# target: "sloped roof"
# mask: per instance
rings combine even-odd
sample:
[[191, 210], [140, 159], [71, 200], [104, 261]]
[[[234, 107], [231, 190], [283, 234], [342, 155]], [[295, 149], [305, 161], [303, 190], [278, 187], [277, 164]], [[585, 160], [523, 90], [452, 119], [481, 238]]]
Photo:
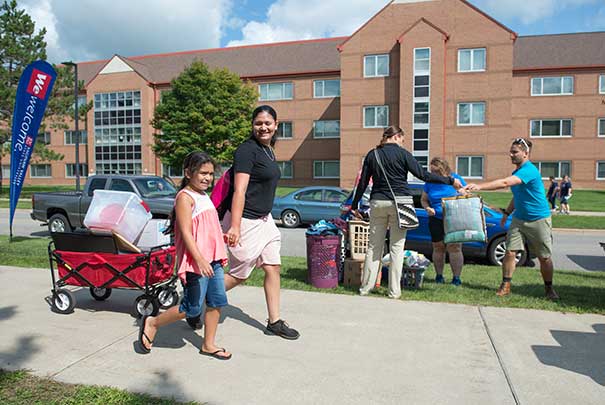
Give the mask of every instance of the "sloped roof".
[[605, 67], [605, 32], [589, 32], [587, 33], [559, 34], [550, 35], [524, 36], [517, 37], [514, 46], [513, 70], [583, 67]]
[[[168, 83], [177, 76], [189, 65], [196, 60], [202, 60], [211, 68], [226, 68], [238, 74], [243, 78], [267, 76], [273, 76], [317, 72], [338, 72], [340, 68], [340, 56], [336, 48], [346, 37], [331, 38], [223, 48], [130, 57], [120, 57], [135, 70], [149, 81], [157, 84]], [[86, 85], [101, 70], [108, 60], [78, 63], [79, 74]]]

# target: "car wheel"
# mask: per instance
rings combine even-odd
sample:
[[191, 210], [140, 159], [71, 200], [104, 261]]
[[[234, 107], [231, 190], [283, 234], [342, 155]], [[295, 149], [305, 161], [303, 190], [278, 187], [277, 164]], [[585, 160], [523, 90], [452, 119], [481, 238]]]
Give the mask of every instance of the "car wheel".
[[51, 216], [48, 222], [48, 228], [51, 233], [58, 233], [71, 232], [71, 227], [67, 218], [62, 214], [57, 213]]
[[296, 211], [292, 210], [286, 210], [282, 213], [281, 217], [283, 225], [288, 228], [295, 228], [301, 224], [299, 223], [301, 223], [299, 214]]
[[[493, 265], [501, 266], [506, 250], [506, 236], [500, 236], [492, 241], [492, 242], [489, 246], [487, 256], [489, 262]], [[527, 260], [527, 250], [517, 252], [516, 261], [517, 264], [521, 263], [521, 265], [525, 264]]]

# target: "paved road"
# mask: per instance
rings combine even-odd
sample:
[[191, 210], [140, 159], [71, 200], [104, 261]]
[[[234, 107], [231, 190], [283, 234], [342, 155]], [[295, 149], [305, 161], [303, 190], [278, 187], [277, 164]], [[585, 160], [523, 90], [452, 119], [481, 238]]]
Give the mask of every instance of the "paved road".
[[[553, 257], [556, 269], [571, 270], [605, 271], [605, 253], [598, 242], [605, 242], [605, 231], [585, 231], [555, 230], [553, 235], [555, 251]], [[282, 235], [282, 255], [287, 256], [293, 256], [306, 257], [305, 231], [303, 228], [293, 229], [280, 228]], [[40, 222], [31, 220], [29, 216], [30, 210], [17, 210], [13, 228], [15, 236], [48, 236], [47, 228], [40, 226]], [[0, 209], [0, 234], [8, 234], [8, 209]]]
[[282, 290], [282, 313], [289, 323], [301, 331], [301, 339], [292, 342], [264, 334], [266, 310], [262, 288], [238, 287], [229, 293], [230, 305], [223, 310], [216, 341], [233, 352], [233, 359], [223, 362], [197, 355], [203, 334], [193, 332], [183, 321], [167, 326], [157, 334], [152, 352], [148, 356], [135, 353], [138, 325], [129, 314], [137, 293], [116, 289], [107, 301], [96, 302], [84, 288], [75, 291], [77, 302], [75, 313], [62, 315], [51, 312], [44, 299], [50, 292], [50, 278], [45, 271], [0, 266], [0, 285], [7, 286], [0, 295], [0, 369], [30, 369], [35, 375], [48, 376], [62, 382], [105, 385], [162, 396], [214, 404], [455, 404], [602, 404], [605, 396], [605, 316], [587, 314], [581, 315], [542, 311], [394, 300], [377, 297], [366, 297]]

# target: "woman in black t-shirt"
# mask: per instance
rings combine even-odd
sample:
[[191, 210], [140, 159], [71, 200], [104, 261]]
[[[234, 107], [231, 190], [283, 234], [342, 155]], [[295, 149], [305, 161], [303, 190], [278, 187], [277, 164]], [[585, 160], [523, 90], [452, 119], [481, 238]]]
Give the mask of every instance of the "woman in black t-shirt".
[[281, 235], [271, 215], [276, 188], [280, 177], [280, 170], [275, 158], [273, 147], [278, 125], [277, 114], [273, 108], [263, 104], [255, 109], [252, 116], [252, 136], [235, 150], [233, 167], [234, 177], [234, 191], [231, 210], [224, 215], [223, 226], [226, 231], [230, 266], [230, 271], [225, 276], [225, 285], [228, 290], [243, 282], [248, 278], [255, 267], [262, 267], [265, 273], [264, 287], [269, 317], [266, 331], [287, 339], [298, 339], [299, 333], [288, 326], [280, 317], [280, 259]]

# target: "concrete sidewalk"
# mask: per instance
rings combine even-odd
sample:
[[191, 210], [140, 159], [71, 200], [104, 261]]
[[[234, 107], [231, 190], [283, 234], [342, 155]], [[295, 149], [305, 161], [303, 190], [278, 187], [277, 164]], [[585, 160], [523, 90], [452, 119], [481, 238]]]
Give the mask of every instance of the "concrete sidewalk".
[[285, 318], [302, 333], [298, 341], [289, 341], [263, 334], [266, 315], [263, 290], [255, 287], [239, 287], [229, 293], [230, 305], [223, 313], [217, 341], [234, 353], [232, 360], [224, 362], [200, 356], [197, 351], [203, 339], [183, 322], [165, 327], [158, 333], [152, 353], [140, 356], [134, 349], [138, 329], [136, 320], [129, 315], [137, 292], [116, 290], [106, 302], [95, 302], [85, 288], [76, 291], [76, 311], [68, 316], [52, 313], [43, 298], [49, 295], [51, 285], [48, 271], [0, 266], [0, 284], [4, 286], [0, 301], [0, 369], [24, 369], [65, 382], [106, 385], [166, 397], [218, 404], [338, 403], [349, 404], [535, 404], [602, 403], [605, 393], [605, 316], [579, 315], [529, 310], [404, 301], [284, 290], [282, 294], [282, 311]]

